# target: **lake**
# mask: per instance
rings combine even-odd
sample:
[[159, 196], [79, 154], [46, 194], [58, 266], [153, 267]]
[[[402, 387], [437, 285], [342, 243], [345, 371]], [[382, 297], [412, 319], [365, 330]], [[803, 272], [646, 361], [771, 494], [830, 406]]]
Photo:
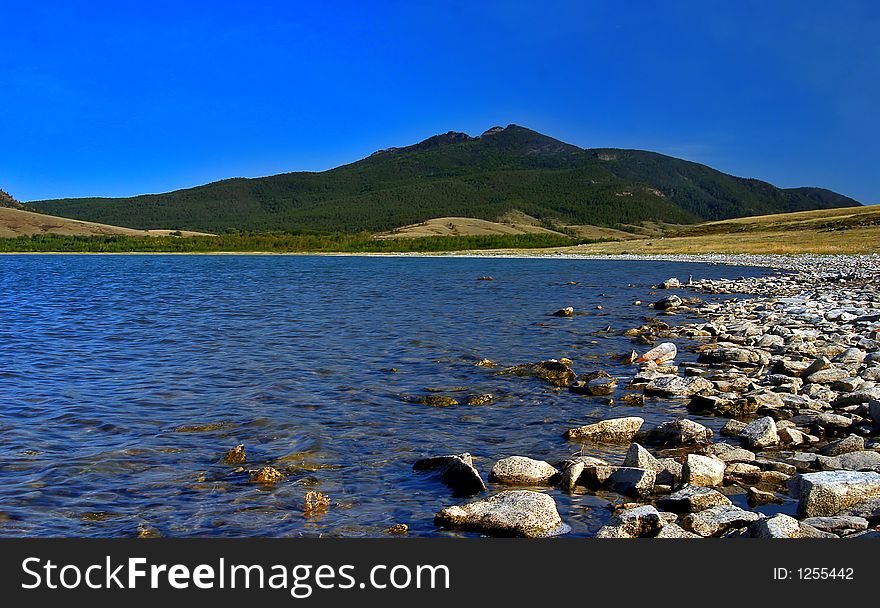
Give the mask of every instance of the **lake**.
[[[141, 527], [168, 536], [381, 536], [391, 524], [408, 523], [411, 536], [474, 536], [435, 529], [433, 514], [460, 500], [432, 474], [412, 471], [412, 464], [421, 457], [470, 451], [485, 479], [495, 459], [518, 454], [556, 462], [582, 449], [561, 437], [565, 429], [609, 417], [640, 415], [651, 424], [685, 411], [683, 401], [652, 399], [643, 407], [609, 406], [603, 400], [556, 389], [534, 378], [496, 375], [497, 370], [473, 365], [484, 357], [506, 366], [568, 356], [579, 373], [602, 369], [625, 378], [637, 369], [611, 359], [636, 347], [621, 333], [655, 312], [645, 306], [663, 295], [650, 287], [670, 277], [721, 278], [764, 274], [761, 269], [699, 264], [546, 258], [203, 255], [6, 255], [0, 263], [0, 536], [135, 536]], [[569, 495], [548, 487], [573, 535], [590, 536], [610, 517], [607, 504], [620, 498], [611, 493]], [[273, 487], [250, 483], [247, 471], [219, 463], [227, 449], [245, 443], [249, 470], [269, 463], [286, 473], [286, 479]], [[411, 400], [435, 392], [465, 401], [469, 395], [492, 393], [496, 401], [484, 406], [430, 407]], [[333, 502], [326, 513], [305, 518], [301, 506], [309, 489], [328, 494]], [[596, 445], [584, 452], [618, 460], [628, 447]], [[568, 305], [583, 313], [568, 319], [548, 314]], [[683, 339], [679, 340], [680, 360], [696, 360]], [[691, 416], [717, 430], [725, 420]]]

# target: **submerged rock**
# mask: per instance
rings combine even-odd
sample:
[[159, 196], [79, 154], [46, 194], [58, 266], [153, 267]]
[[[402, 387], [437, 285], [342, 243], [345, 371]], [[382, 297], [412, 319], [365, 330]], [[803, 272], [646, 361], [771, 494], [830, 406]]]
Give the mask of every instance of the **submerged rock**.
[[232, 465], [238, 465], [246, 462], [247, 458], [244, 444], [239, 444], [227, 451], [221, 461], [223, 464]]
[[572, 317], [574, 314], [574, 307], [566, 307], [551, 313], [551, 316], [562, 317]]
[[545, 484], [552, 478], [559, 474], [558, 470], [547, 462], [520, 456], [512, 456], [502, 459], [495, 463], [489, 474], [489, 480], [501, 483], [519, 485]]
[[459, 401], [454, 398], [449, 396], [437, 394], [432, 394], [424, 396], [418, 397], [414, 399], [415, 402], [421, 404], [436, 407], [447, 407], [459, 405]]
[[525, 490], [513, 490], [500, 493], [487, 499], [456, 506], [447, 507], [435, 515], [435, 524], [442, 527], [474, 531], [499, 536], [543, 537], [560, 534], [567, 531], [559, 514], [554, 499], [546, 494]]
[[467, 405], [473, 406], [477, 406], [488, 405], [494, 401], [494, 396], [491, 394], [481, 394], [479, 395], [472, 395], [468, 397], [467, 401]]
[[251, 481], [255, 483], [268, 484], [274, 484], [283, 480], [284, 476], [280, 471], [273, 467], [269, 466], [265, 466], [258, 470], [251, 472]]
[[435, 456], [419, 460], [412, 466], [415, 471], [439, 471], [441, 482], [448, 486], [458, 495], [462, 496], [473, 495], [487, 489], [478, 471], [473, 464], [473, 458], [469, 452], [456, 455]]
[[505, 375], [509, 375], [530, 376], [538, 378], [558, 387], [568, 387], [576, 378], [576, 374], [572, 369], [569, 361], [555, 360], [547, 360], [532, 364], [518, 365], [498, 373]]

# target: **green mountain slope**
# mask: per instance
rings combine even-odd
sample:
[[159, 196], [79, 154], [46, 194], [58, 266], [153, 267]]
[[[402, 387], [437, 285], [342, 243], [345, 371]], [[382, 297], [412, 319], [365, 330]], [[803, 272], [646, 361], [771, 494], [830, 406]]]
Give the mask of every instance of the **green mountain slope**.
[[758, 214], [859, 205], [856, 201], [826, 190], [807, 188], [783, 190], [761, 181], [734, 177], [698, 164], [650, 152], [609, 149], [582, 149], [514, 124], [505, 128], [493, 127], [478, 138], [451, 131], [408, 147], [384, 149], [360, 161], [318, 173], [298, 172], [251, 179], [231, 179], [169, 193], [116, 199], [94, 198], [36, 201], [28, 204], [49, 214], [137, 228], [187, 229], [219, 232], [228, 229], [255, 231], [293, 230], [342, 231], [379, 231], [443, 216], [462, 216], [493, 220], [515, 209], [549, 222], [611, 226], [648, 221], [690, 223]]

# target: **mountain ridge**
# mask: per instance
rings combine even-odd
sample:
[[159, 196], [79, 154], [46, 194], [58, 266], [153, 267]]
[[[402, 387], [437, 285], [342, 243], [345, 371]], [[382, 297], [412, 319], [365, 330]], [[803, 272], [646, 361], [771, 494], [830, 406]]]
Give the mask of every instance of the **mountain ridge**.
[[823, 188], [779, 188], [761, 180], [731, 176], [704, 165], [648, 151], [611, 148], [581, 148], [517, 125], [490, 128], [477, 137], [452, 130], [410, 145], [379, 150], [360, 160], [321, 172], [292, 172], [256, 178], [231, 178], [171, 192], [123, 198], [87, 198], [32, 201], [26, 207], [61, 216], [144, 229], [279, 231], [383, 231], [444, 216], [471, 217], [492, 221], [511, 211], [523, 212], [546, 223], [589, 224], [609, 227], [651, 221], [685, 224], [753, 215], [861, 205], [857, 201]]

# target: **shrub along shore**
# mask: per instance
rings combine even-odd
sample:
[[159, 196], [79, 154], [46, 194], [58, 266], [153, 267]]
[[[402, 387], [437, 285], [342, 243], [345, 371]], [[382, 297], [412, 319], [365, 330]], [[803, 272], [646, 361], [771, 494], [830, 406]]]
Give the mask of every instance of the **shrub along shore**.
[[540, 233], [511, 235], [436, 236], [413, 239], [375, 239], [368, 233], [307, 233], [285, 232], [281, 233], [228, 233], [215, 236], [193, 236], [189, 237], [169, 236], [136, 237], [115, 235], [109, 236], [78, 236], [47, 234], [0, 239], [0, 253], [210, 253], [214, 252], [327, 253], [439, 252], [490, 249], [530, 249], [571, 246], [599, 242], [598, 240], [576, 239], [561, 235]]

